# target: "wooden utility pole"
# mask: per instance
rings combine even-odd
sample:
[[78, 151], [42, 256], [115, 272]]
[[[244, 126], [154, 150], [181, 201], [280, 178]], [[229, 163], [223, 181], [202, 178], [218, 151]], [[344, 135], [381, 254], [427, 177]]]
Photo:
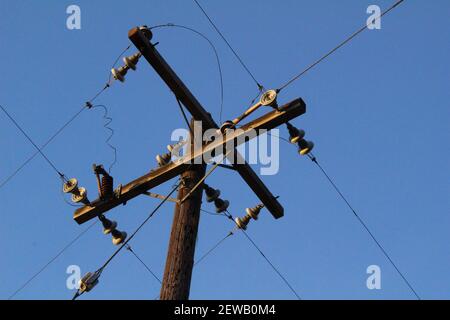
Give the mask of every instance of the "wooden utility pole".
[[[281, 218], [285, 210], [259, 177], [243, 159], [236, 149], [239, 143], [244, 143], [243, 137], [251, 131], [257, 136], [307, 112], [303, 99], [299, 98], [274, 109], [260, 117], [240, 126], [239, 130], [231, 131], [222, 136], [223, 140], [213, 141], [195, 150], [193, 146], [195, 138], [190, 138], [191, 152], [181, 158], [155, 169], [148, 173], [120, 187], [113, 197], [106, 199], [98, 199], [76, 210], [74, 214], [74, 220], [80, 224], [84, 223], [101, 215], [115, 207], [126, 203], [130, 200], [142, 194], [150, 194], [149, 190], [180, 175], [182, 183], [178, 192], [178, 200], [176, 204], [160, 298], [164, 300], [184, 300], [189, 298], [190, 285], [194, 261], [195, 247], [199, 223], [203, 189], [202, 183], [192, 193], [192, 189], [205, 176], [206, 164], [194, 164], [206, 154], [211, 154], [212, 150], [217, 151], [216, 156], [225, 155], [232, 160], [232, 166], [276, 219]], [[201, 121], [203, 130], [214, 128], [218, 130], [218, 125], [162, 57], [151, 42], [151, 31], [145, 28], [134, 28], [129, 31], [129, 38], [143, 56], [155, 70], [179, 100], [193, 116], [193, 120]], [[227, 146], [233, 141], [231, 149]], [[238, 162], [234, 161], [237, 157]]]
[[[199, 224], [203, 189], [203, 183], [182, 203], [179, 202], [186, 197], [189, 193], [199, 182], [205, 174], [206, 168], [206, 164], [199, 164], [193, 165], [187, 170], [181, 174], [181, 184], [178, 193], [178, 202], [175, 207], [174, 217], [171, 232], [167, 257], [164, 275], [162, 283], [160, 298], [162, 300], [187, 300], [189, 297], [191, 279], [194, 262], [194, 258], [198, 228]], [[191, 150], [193, 146], [194, 137], [191, 136]]]

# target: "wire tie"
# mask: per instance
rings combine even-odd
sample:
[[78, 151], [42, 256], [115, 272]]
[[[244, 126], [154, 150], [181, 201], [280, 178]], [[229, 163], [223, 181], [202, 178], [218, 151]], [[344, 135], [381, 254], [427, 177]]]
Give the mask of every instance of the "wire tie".
[[260, 85], [262, 84], [257, 83], [258, 88], [261, 93], [264, 89], [264, 86]]
[[62, 173], [58, 171], [58, 176], [59, 174], [60, 178], [63, 182], [67, 181], [67, 180], [66, 176]]

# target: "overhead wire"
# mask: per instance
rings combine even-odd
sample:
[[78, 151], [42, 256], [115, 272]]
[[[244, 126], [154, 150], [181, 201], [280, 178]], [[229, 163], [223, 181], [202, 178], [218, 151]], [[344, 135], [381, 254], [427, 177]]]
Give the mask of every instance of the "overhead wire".
[[[317, 60], [303, 70], [298, 74], [289, 80], [277, 89], [277, 93], [281, 91], [290, 85], [323, 61], [342, 47], [348, 43], [352, 40], [357, 36], [368, 28], [367, 22], [366, 24], [335, 47]], [[380, 16], [376, 17], [373, 21], [379, 20], [382, 17], [401, 4], [405, 0], [399, 0], [386, 10], [381, 13]]]
[[0, 107], [4, 113], [26, 138], [34, 147], [40, 154], [44, 159], [50, 166], [58, 175], [61, 179], [65, 179], [64, 175], [55, 165], [42, 151], [36, 144], [33, 140], [18, 123], [8, 112], [0, 103]]
[[[114, 61], [111, 67], [112, 68], [114, 68], [117, 63], [124, 54], [131, 48], [131, 44], [130, 44], [120, 53]], [[107, 84], [111, 84], [112, 82], [112, 74], [110, 71]], [[91, 102], [93, 102], [92, 99]]]
[[200, 211], [213, 216], [219, 216], [226, 217], [226, 216], [220, 213], [217, 213], [202, 209], [200, 209]]
[[[410, 282], [407, 279], [405, 275], [401, 271], [379, 241], [375, 236], [368, 226], [356, 211], [349, 201], [338, 187], [334, 181], [329, 175], [323, 167], [318, 161], [316, 157], [311, 151], [307, 156], [320, 170], [347, 206], [352, 212], [359, 222], [367, 232], [374, 242], [397, 272], [411, 291], [419, 301], [421, 298]], [[268, 133], [268, 134], [281, 139], [291, 145], [293, 144], [287, 139], [283, 137]]]
[[17, 289], [8, 297], [8, 300], [11, 300], [13, 298], [24, 289], [36, 278], [44, 271], [55, 261], [67, 250], [74, 244], [84, 235], [94, 226], [99, 222], [95, 220], [95, 222], [91, 224], [85, 229], [81, 232], [73, 239], [69, 242], [53, 257], [45, 264]]
[[180, 100], [179, 100], [177, 96], [175, 96], [177, 103], [182, 114], [184, 120], [192, 136], [194, 135], [194, 133], [190, 123], [188, 119], [183, 106]]
[[102, 104], [98, 104], [100, 105], [95, 105], [91, 108], [93, 109], [98, 108], [102, 108], [104, 111], [103, 118], [105, 122], [103, 127], [109, 131], [110, 131], [110, 134], [105, 141], [105, 142], [113, 151], [113, 160], [108, 169], [108, 172], [111, 173], [111, 171], [112, 167], [116, 164], [117, 160], [117, 149], [110, 142], [114, 134], [114, 128], [113, 130], [110, 126], [112, 119], [108, 114], [109, 110], [107, 109], [109, 108]]
[[[200, 4], [197, 0], [193, 0], [194, 2], [204, 15], [228, 47], [232, 52], [239, 62], [244, 69], [252, 79], [255, 83], [257, 85], [258, 91], [257, 95], [252, 100], [249, 104], [253, 104], [255, 101], [262, 93], [265, 89], [264, 85], [261, 84], [250, 70], [236, 51], [231, 45], [229, 41], [228, 41], [220, 30], [206, 11]], [[220, 122], [222, 122], [222, 117], [220, 117]]]
[[197, 260], [195, 261], [194, 266], [194, 267], [198, 265], [200, 263], [208, 256], [214, 251], [226, 240], [234, 234], [231, 230], [225, 237], [221, 239], [213, 246], [206, 252]]
[[126, 247], [126, 249], [132, 253], [136, 258], [146, 269], [153, 277], [155, 279], [160, 283], [162, 283], [162, 282], [159, 278], [150, 268], [136, 253], [131, 247], [129, 244]]
[[[359, 222], [367, 232], [381, 251], [403, 280], [419, 301], [421, 298], [410, 282], [408, 281], [406, 277], [401, 271], [373, 233], [368, 226], [356, 211], [349, 201], [338, 187], [334, 181], [329, 175], [323, 167], [318, 161], [316, 156], [311, 152], [307, 156], [320, 170], [347, 206], [352, 212]], [[292, 145], [287, 139], [280, 136], [275, 135], [271, 133], [267, 133], [282, 140]]]
[[419, 301], [421, 298], [410, 282], [407, 279], [405, 275], [401, 271], [387, 252], [383, 246], [378, 240], [368, 226], [350, 203], [348, 199], [344, 195], [333, 180], [318, 161], [316, 157], [311, 153], [307, 155], [311, 161], [316, 164], [316, 165], [324, 175], [329, 182], [347, 206], [352, 212], [358, 221], [363, 227], [367, 232], [384, 255], [400, 276]]
[[198, 35], [208, 42], [214, 53], [218, 69], [220, 88], [220, 103], [219, 118], [221, 123], [224, 103], [224, 92], [223, 75], [222, 68], [219, 55], [217, 49], [211, 40], [204, 34], [194, 28], [183, 25], [171, 23], [163, 24], [153, 26], [149, 28], [151, 30], [161, 28], [177, 28], [184, 29], [188, 31], [192, 32]]
[[263, 252], [253, 239], [252, 239], [244, 229], [239, 228], [239, 227], [231, 213], [227, 210], [225, 212], [227, 217], [236, 225], [237, 229], [241, 230], [245, 236], [256, 249], [264, 259], [278, 275], [291, 291], [297, 298], [298, 300], [302, 300], [300, 296], [284, 275], [281, 272], [270, 260]]
[[243, 61], [236, 51], [231, 45], [217, 26], [213, 21], [212, 19], [205, 10], [200, 4], [197, 0], [193, 0], [197, 6], [201, 11], [216, 31], [226, 44], [228, 47], [233, 53], [241, 65], [246, 71], [248, 74], [253, 80], [257, 86], [259, 90], [259, 91], [263, 91], [264, 87], [256, 78]]
[[[62, 126], [43, 144], [40, 148], [41, 151], [49, 144], [72, 122], [85, 110], [84, 106], [76, 113]], [[0, 190], [11, 180], [32, 160], [40, 153], [40, 151], [38, 150], [34, 153], [28, 158], [15, 170], [4, 180], [0, 183]]]

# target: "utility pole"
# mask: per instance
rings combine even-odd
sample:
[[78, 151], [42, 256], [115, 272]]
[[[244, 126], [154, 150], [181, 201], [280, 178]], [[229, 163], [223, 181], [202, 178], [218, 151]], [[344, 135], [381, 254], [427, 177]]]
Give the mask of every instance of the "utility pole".
[[[198, 228], [199, 224], [203, 190], [203, 183], [183, 202], [181, 202], [201, 180], [206, 173], [206, 164], [193, 165], [180, 175], [181, 183], [178, 193], [178, 202], [175, 207], [174, 217], [172, 227], [164, 275], [162, 283], [160, 298], [162, 300], [187, 300], [189, 297], [191, 279], [194, 262], [194, 258]], [[194, 149], [194, 138], [191, 134], [191, 149]]]
[[[130, 200], [142, 194], [150, 194], [149, 190], [174, 178], [179, 175], [181, 180], [176, 204], [160, 298], [162, 300], [185, 300], [189, 298], [189, 294], [202, 199], [203, 189], [203, 183], [191, 191], [204, 177], [206, 169], [206, 163], [196, 164], [198, 159], [204, 159], [204, 154], [210, 154], [212, 150], [218, 151], [215, 156], [225, 155], [231, 160], [233, 169], [240, 175], [273, 216], [277, 219], [282, 217], [284, 213], [283, 207], [264, 184], [259, 177], [243, 159], [236, 149], [239, 143], [244, 143], [244, 138], [249, 132], [253, 132], [257, 135], [281, 125], [306, 112], [306, 106], [303, 99], [299, 98], [281, 106], [272, 108], [270, 112], [239, 127], [239, 130], [231, 130], [222, 135], [223, 139], [204, 144], [201, 149], [194, 149], [195, 138], [191, 135], [190, 144], [191, 152], [179, 159], [168, 163], [116, 189], [113, 196], [106, 199], [100, 198], [76, 210], [74, 214], [74, 219], [77, 223], [81, 224], [100, 216], [117, 206], [124, 205]], [[201, 121], [203, 130], [219, 128], [210, 115], [201, 105], [191, 92], [162, 57], [150, 41], [152, 37], [151, 31], [145, 27], [132, 28], [128, 34], [129, 38], [143, 56], [160, 76], [177, 98], [193, 116], [193, 120]], [[261, 104], [253, 107], [246, 111], [242, 116], [235, 119], [230, 125], [234, 126], [260, 106], [270, 106], [261, 99]], [[270, 96], [276, 96], [276, 92], [272, 90], [268, 96], [270, 101]], [[228, 147], [230, 143], [234, 143], [232, 147]]]

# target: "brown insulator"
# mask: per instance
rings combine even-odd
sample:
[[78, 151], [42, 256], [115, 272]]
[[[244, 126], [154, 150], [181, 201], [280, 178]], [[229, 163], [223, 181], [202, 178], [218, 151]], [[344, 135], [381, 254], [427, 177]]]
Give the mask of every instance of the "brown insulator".
[[113, 187], [114, 189], [113, 182], [113, 177], [112, 177], [108, 175], [103, 175], [101, 179], [101, 195], [103, 199], [111, 198], [113, 195]]

